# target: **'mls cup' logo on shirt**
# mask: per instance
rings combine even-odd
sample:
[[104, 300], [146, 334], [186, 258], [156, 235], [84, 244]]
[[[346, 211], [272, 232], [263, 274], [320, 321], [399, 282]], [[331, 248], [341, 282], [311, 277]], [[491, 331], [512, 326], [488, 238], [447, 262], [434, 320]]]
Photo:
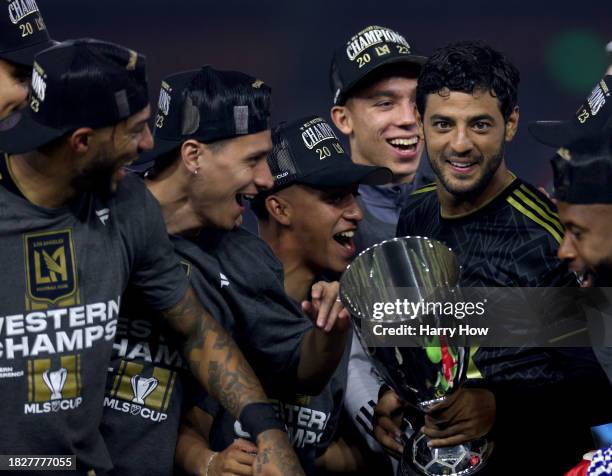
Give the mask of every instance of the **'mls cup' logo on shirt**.
[[160, 367], [154, 367], [151, 376], [143, 376], [144, 365], [134, 362], [122, 360], [111, 390], [107, 394], [104, 401], [105, 406], [124, 413], [129, 413], [156, 422], [162, 422], [168, 418], [167, 412], [172, 396], [177, 376], [177, 372]]
[[31, 359], [27, 361], [28, 385], [28, 402], [24, 406], [24, 414], [39, 414], [69, 410], [78, 408], [82, 402], [81, 392], [82, 388], [80, 371], [81, 367], [81, 355], [65, 355], [60, 357], [59, 362], [53, 362], [52, 358]]
[[32, 300], [30, 304], [32, 308], [40, 308], [49, 304], [71, 305], [76, 303], [78, 283], [71, 229], [56, 231], [25, 234], [24, 241], [26, 264], [26, 274], [28, 298]]

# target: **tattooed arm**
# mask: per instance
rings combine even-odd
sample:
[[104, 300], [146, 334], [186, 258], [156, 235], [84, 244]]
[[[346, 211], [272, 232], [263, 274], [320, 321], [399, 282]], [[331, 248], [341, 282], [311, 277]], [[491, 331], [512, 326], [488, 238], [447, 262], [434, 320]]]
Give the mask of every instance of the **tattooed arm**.
[[[162, 314], [165, 320], [178, 332], [185, 337], [183, 352], [188, 359], [192, 373], [209, 394], [219, 402], [231, 414], [238, 420], [244, 407], [252, 403], [269, 402], [256, 376], [232, 338], [226, 332], [204, 309], [190, 286], [183, 298], [172, 308], [165, 310]], [[298, 476], [303, 474], [286, 434], [278, 430], [267, 430], [257, 436], [258, 456], [255, 463], [258, 469], [254, 474], [261, 475], [269, 475]]]

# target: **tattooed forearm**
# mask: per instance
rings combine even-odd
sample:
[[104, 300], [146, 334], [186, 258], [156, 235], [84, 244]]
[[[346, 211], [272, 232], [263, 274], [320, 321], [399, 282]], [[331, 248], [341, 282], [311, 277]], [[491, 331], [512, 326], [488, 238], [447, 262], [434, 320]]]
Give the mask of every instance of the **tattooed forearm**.
[[164, 317], [176, 330], [185, 336], [185, 342], [183, 348], [184, 355], [188, 358], [192, 372], [210, 395], [221, 403], [234, 417], [238, 418], [243, 407], [250, 403], [267, 401], [265, 394], [257, 378], [233, 340], [225, 331], [203, 308], [194, 294], [193, 290], [189, 289], [185, 296], [177, 306], [165, 312]]
[[275, 467], [279, 474], [283, 475], [300, 476], [304, 474], [297, 458], [285, 434], [278, 430], [270, 430], [260, 434], [257, 439], [258, 451], [257, 457], [254, 466], [254, 475], [266, 474], [265, 471], [266, 466], [271, 465]]

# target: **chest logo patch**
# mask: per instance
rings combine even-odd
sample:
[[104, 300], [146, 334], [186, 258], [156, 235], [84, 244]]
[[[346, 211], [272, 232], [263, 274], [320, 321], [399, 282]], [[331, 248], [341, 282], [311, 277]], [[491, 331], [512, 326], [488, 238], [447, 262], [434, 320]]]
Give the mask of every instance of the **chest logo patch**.
[[77, 277], [71, 229], [66, 230], [37, 233], [24, 234], [24, 241], [27, 287], [29, 298], [35, 301], [54, 304], [61, 300], [69, 298], [77, 292]]

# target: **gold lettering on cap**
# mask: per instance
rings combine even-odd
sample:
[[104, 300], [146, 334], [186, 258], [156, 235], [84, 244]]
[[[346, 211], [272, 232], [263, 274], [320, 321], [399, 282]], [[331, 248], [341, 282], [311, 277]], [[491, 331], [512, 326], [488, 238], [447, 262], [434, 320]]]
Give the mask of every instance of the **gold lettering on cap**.
[[252, 83], [252, 87], [255, 88], [259, 89], [264, 83], [262, 80], [257, 79]]
[[126, 66], [126, 70], [131, 71], [135, 70], [138, 58], [138, 54], [134, 51], [133, 50], [129, 50], [130, 57], [127, 65]]
[[562, 148], [564, 147], [558, 149], [557, 154], [563, 159], [567, 161], [571, 160], [571, 155], [570, 151], [566, 148]]

